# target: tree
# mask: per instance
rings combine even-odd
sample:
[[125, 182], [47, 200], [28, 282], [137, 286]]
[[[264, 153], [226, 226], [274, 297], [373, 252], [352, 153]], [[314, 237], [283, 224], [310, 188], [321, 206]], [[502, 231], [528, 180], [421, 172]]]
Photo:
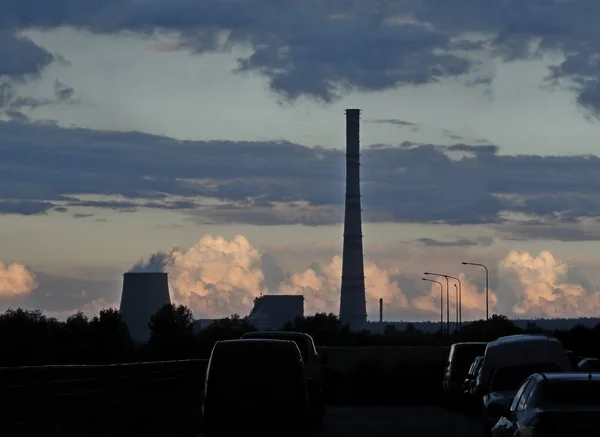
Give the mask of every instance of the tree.
[[227, 318], [222, 318], [215, 321], [198, 334], [199, 349], [198, 352], [199, 356], [205, 357], [209, 356], [215, 343], [221, 340], [236, 339], [241, 337], [244, 333], [254, 331], [256, 330], [249, 322], [247, 318], [241, 318], [238, 314], [234, 314]]
[[347, 343], [350, 337], [350, 329], [348, 325], [343, 325], [335, 314], [318, 313], [311, 316], [297, 318], [292, 322], [286, 324], [283, 328], [286, 330], [291, 330], [300, 332], [304, 332], [312, 336], [316, 344], [321, 346], [334, 345], [342, 343]]
[[165, 304], [156, 314], [152, 316], [148, 325], [151, 333], [148, 345], [154, 358], [165, 359], [183, 359], [191, 356], [194, 337], [194, 319], [192, 311], [187, 307], [183, 305]]
[[44, 316], [40, 310], [24, 310], [18, 307], [16, 310], [10, 309], [0, 316], [0, 359], [3, 366], [42, 365], [56, 363], [56, 347], [58, 328], [58, 323], [55, 319]]
[[117, 363], [127, 361], [133, 350], [133, 341], [130, 335], [129, 331], [118, 310], [111, 308], [100, 311], [99, 315], [93, 317], [89, 324], [90, 340], [94, 348], [94, 359], [95, 363], [102, 364]]
[[81, 311], [68, 317], [61, 332], [61, 354], [60, 361], [65, 364], [84, 364], [93, 362], [93, 349], [90, 340], [90, 326], [89, 319]]

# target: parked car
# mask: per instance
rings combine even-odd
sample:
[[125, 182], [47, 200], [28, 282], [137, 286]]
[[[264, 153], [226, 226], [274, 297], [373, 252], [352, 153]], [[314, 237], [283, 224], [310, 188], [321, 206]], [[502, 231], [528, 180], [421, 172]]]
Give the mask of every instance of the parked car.
[[547, 363], [530, 363], [513, 366], [505, 366], [495, 371], [491, 379], [487, 390], [482, 399], [482, 417], [484, 430], [486, 435], [490, 435], [492, 429], [500, 418], [497, 412], [507, 408], [524, 380], [534, 373], [541, 372], [560, 372], [562, 368], [556, 363], [549, 362]]
[[600, 372], [600, 359], [596, 358], [583, 358], [577, 365], [577, 370], [588, 373], [593, 372], [597, 373]]
[[203, 436], [208, 437], [237, 435], [241, 433], [248, 435], [305, 435], [310, 427], [310, 407], [304, 365], [300, 351], [295, 342], [283, 340], [263, 339], [241, 339], [217, 342], [213, 348], [206, 373], [204, 396], [202, 408], [202, 426]]
[[503, 408], [498, 404], [495, 412], [500, 418], [492, 429], [492, 436], [497, 437], [524, 437], [528, 436], [557, 437], [588, 437], [597, 436], [600, 428], [600, 375], [580, 373], [537, 373], [528, 377], [521, 385], [508, 408]]
[[323, 391], [323, 373], [321, 367], [321, 358], [318, 353], [312, 337], [305, 333], [290, 331], [259, 331], [242, 334], [242, 339], [275, 339], [292, 341], [296, 343], [301, 353], [305, 369], [313, 417], [317, 422], [321, 421], [325, 412], [325, 403]]
[[464, 392], [463, 387], [464, 381], [470, 366], [475, 358], [483, 354], [487, 346], [486, 342], [464, 342], [451, 345], [447, 363], [445, 368], [443, 380], [443, 392], [444, 398], [449, 406], [455, 406], [461, 403]]

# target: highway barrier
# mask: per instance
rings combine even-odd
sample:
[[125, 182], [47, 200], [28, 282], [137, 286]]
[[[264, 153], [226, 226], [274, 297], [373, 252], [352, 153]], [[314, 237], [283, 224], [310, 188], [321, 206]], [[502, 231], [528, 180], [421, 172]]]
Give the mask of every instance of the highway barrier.
[[[35, 435], [41, 430], [47, 433], [55, 431], [56, 435], [67, 435], [70, 429], [89, 428], [90, 436], [114, 435], [118, 432], [154, 434], [159, 432], [157, 425], [163, 422], [165, 417], [175, 418], [185, 413], [187, 418], [197, 417], [199, 422], [204, 376], [208, 360], [183, 360], [175, 361], [104, 365], [47, 366], [0, 368], [0, 397], [3, 425], [7, 430], [7, 435]], [[168, 421], [170, 428], [165, 432], [172, 432], [174, 423], [184, 423], [180, 421]], [[194, 420], [187, 420], [189, 426], [195, 426]], [[140, 426], [148, 426], [149, 430], [141, 430]]]
[[[35, 435], [36, 431], [54, 429], [61, 437], [69, 435], [65, 428], [90, 428], [86, 435], [109, 436], [126, 433], [146, 436], [158, 435], [197, 435], [197, 428], [200, 423], [201, 406], [207, 359], [103, 365], [48, 366], [0, 368], [0, 397], [2, 418], [7, 437], [14, 435]], [[328, 360], [324, 368], [326, 397], [329, 404], [350, 405], [404, 404], [409, 405], [439, 404], [442, 400], [441, 384], [444, 366], [448, 355], [448, 347], [321, 347], [318, 352]], [[185, 428], [176, 431], [175, 427]]]

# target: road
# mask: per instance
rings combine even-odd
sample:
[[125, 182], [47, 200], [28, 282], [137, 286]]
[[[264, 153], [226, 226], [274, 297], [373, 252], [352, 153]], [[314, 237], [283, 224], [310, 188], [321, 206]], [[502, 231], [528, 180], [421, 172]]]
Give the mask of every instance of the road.
[[327, 416], [317, 437], [402, 437], [406, 436], [427, 437], [481, 437], [483, 433], [480, 423], [476, 418], [470, 417], [457, 412], [449, 411], [439, 407], [407, 407], [403, 406], [391, 407], [333, 407], [328, 407]]

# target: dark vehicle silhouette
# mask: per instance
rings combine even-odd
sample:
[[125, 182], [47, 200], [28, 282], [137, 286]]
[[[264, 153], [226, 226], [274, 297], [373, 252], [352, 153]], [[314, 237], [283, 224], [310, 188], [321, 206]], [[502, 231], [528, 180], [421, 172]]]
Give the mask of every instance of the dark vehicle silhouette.
[[483, 355], [487, 346], [487, 342], [463, 342], [452, 344], [450, 350], [448, 360], [445, 368], [443, 382], [443, 390], [444, 398], [449, 406], [457, 406], [463, 399], [464, 392], [463, 385], [469, 369], [475, 358]]
[[317, 351], [312, 337], [306, 333], [290, 331], [259, 331], [242, 334], [242, 339], [273, 339], [286, 340], [295, 342], [299, 349], [304, 363], [309, 393], [309, 399], [311, 403], [311, 410], [313, 417], [317, 422], [321, 421], [325, 412], [325, 404], [323, 392], [323, 376], [321, 366], [321, 358]]
[[310, 407], [302, 357], [297, 345], [291, 341], [266, 339], [242, 339], [217, 342], [213, 348], [207, 369], [202, 410], [202, 426], [203, 436], [210, 437], [222, 436], [226, 437], [243, 433], [247, 435], [275, 435], [298, 436], [305, 435], [309, 428]]
[[464, 399], [467, 407], [471, 408], [477, 405], [477, 398], [474, 389], [477, 376], [482, 364], [483, 360], [483, 356], [477, 356], [474, 360], [469, 369], [463, 383], [463, 387]]
[[492, 427], [496, 424], [500, 417], [497, 413], [506, 409], [517, 392], [524, 380], [534, 373], [543, 372], [561, 372], [562, 369], [558, 363], [547, 362], [549, 363], [527, 363], [514, 366], [508, 366], [500, 368], [494, 372], [491, 378], [483, 396], [482, 414], [483, 424], [486, 435], [490, 435]]
[[590, 437], [599, 435], [600, 425], [600, 374], [570, 373], [539, 373], [529, 376], [521, 385], [508, 408], [497, 405], [495, 412], [500, 418], [492, 430], [493, 437], [520, 437], [533, 436], [552, 437], [556, 436], [567, 437], [573, 436], [582, 437]]

